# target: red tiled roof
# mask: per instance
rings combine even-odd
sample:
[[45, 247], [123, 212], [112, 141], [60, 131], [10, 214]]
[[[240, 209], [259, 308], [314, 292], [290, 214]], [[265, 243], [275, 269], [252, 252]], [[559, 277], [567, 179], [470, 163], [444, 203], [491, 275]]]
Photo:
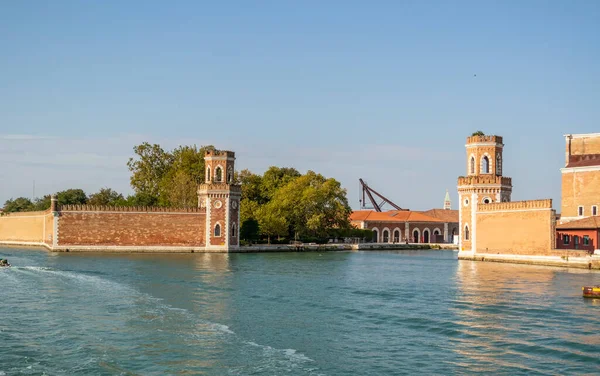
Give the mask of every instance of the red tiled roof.
[[587, 217], [582, 219], [568, 222], [561, 224], [556, 225], [557, 230], [570, 229], [596, 229], [600, 228], [600, 217], [596, 216]]
[[445, 222], [452, 223], [459, 223], [459, 214], [458, 210], [435, 209], [432, 209], [427, 211], [421, 212], [424, 214], [441, 220]]
[[350, 221], [366, 221], [389, 222], [446, 222], [442, 220], [419, 212], [411, 211], [395, 211], [395, 210], [384, 212], [378, 212], [371, 210], [362, 210], [360, 211], [354, 211], [350, 216]]

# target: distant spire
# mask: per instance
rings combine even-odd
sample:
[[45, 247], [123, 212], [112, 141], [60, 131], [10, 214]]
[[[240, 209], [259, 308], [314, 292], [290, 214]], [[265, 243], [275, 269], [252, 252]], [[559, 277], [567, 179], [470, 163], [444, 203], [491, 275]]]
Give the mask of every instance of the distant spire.
[[446, 190], [446, 193], [444, 201], [444, 209], [447, 210], [451, 210], [451, 202], [448, 190]]

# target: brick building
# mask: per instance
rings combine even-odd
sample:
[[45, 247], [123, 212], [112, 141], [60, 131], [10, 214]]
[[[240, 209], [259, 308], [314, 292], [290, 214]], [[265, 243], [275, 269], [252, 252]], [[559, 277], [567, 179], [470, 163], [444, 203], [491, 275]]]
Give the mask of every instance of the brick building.
[[452, 243], [454, 239], [459, 234], [458, 214], [458, 210], [442, 209], [433, 209], [425, 212], [415, 211], [403, 211], [394, 210], [383, 212], [379, 212], [372, 210], [366, 210], [354, 211], [350, 218], [352, 225], [361, 229], [368, 229], [374, 232], [374, 242], [381, 243]]

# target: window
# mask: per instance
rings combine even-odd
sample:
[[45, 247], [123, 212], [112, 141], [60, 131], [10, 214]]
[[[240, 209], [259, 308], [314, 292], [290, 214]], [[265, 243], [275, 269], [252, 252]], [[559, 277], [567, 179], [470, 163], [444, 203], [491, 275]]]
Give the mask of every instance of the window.
[[483, 174], [488, 174], [489, 172], [489, 158], [486, 156], [485, 155], [482, 159], [481, 172]]
[[563, 245], [569, 245], [570, 241], [570, 239], [569, 235], [563, 235]]
[[588, 235], [584, 235], [583, 238], [583, 245], [584, 245], [588, 246], [590, 243], [590, 239]]
[[237, 235], [236, 226], [236, 225], [234, 222], [231, 227], [231, 236], [234, 237]]
[[483, 199], [483, 203], [486, 204], [487, 204], [491, 203], [491, 199], [488, 197], [487, 197]]
[[401, 240], [400, 237], [400, 232], [399, 230], [395, 230], [394, 233], [394, 242], [399, 242]]
[[578, 209], [578, 216], [583, 216], [584, 212], [583, 206], [579, 206]]
[[473, 174], [475, 173], [475, 161], [474, 157], [471, 157], [470, 166], [470, 173]]
[[468, 226], [465, 226], [465, 240], [469, 240], [469, 230]]
[[597, 206], [592, 206], [592, 215], [595, 216], [597, 215]]
[[220, 237], [221, 235], [221, 228], [220, 224], [216, 224], [214, 230], [214, 236], [216, 237]]
[[207, 167], [207, 179], [206, 177], [207, 182], [210, 182], [211, 180], [211, 171], [210, 167]]
[[233, 178], [233, 174], [232, 169], [231, 167], [228, 168], [227, 179], [227, 183], [231, 183]]
[[496, 156], [496, 175], [500, 176], [501, 174], [502, 176], [502, 164], [501, 155], [498, 153]]
[[222, 169], [221, 167], [217, 167], [216, 169], [215, 180], [218, 182], [222, 182]]
[[383, 233], [383, 243], [388, 243], [389, 241], [389, 232], [388, 230], [384, 230]]

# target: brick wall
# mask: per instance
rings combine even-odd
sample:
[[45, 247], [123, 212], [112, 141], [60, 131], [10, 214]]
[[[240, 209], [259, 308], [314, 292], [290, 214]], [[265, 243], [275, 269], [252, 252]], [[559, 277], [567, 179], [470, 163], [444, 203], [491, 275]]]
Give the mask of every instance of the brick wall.
[[[225, 219], [226, 217], [226, 197], [220, 197], [216, 198], [212, 197], [210, 199], [210, 215], [211, 219], [210, 228], [211, 230], [209, 235], [210, 237], [210, 246], [224, 246], [226, 239], [226, 233], [231, 230], [227, 228]], [[220, 236], [215, 236], [215, 228], [218, 223], [220, 227]]]
[[484, 253], [522, 254], [533, 255], [548, 255], [554, 247], [555, 239], [555, 212], [551, 207], [551, 200], [537, 200], [535, 201], [525, 201], [484, 205], [487, 210], [478, 212], [476, 218], [476, 228], [477, 232], [476, 245], [476, 253]]
[[75, 211], [61, 211], [59, 219], [59, 246], [63, 247], [71, 245], [76, 246], [204, 246], [205, 224], [206, 214], [199, 211], [184, 212], [152, 211], [114, 211], [109, 209], [95, 210], [82, 209]]
[[13, 213], [0, 216], [0, 241], [9, 242], [18, 242], [41, 243], [48, 239], [48, 235], [52, 235], [52, 215], [50, 211], [46, 211]]

